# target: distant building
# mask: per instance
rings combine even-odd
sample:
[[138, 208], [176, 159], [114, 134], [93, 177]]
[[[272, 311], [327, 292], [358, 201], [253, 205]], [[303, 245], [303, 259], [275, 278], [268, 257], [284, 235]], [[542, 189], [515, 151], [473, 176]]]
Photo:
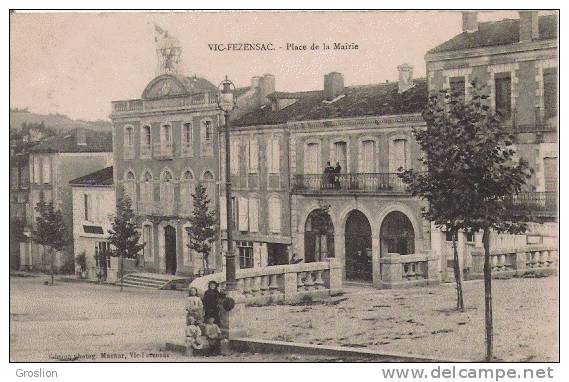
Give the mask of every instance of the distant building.
[[[381, 275], [382, 262], [389, 253], [415, 254], [404, 268], [403, 280], [416, 277], [423, 284], [438, 281], [438, 263], [430, 255], [430, 224], [421, 218], [422, 202], [409, 196], [397, 175], [398, 169], [418, 167], [419, 149], [412, 136], [412, 128], [425, 126], [420, 114], [426, 104], [427, 86], [425, 79], [414, 79], [412, 65], [399, 65], [399, 81], [359, 86], [344, 86], [343, 74], [335, 72], [325, 75], [322, 90], [290, 93], [278, 92], [270, 94], [271, 104], [260, 107], [236, 120], [232, 132], [232, 163], [241, 163], [232, 169], [234, 175], [236, 236], [240, 268], [288, 263], [294, 256], [307, 262], [322, 261], [329, 257], [341, 259], [345, 280], [369, 282], [378, 287], [393, 287], [392, 283]], [[337, 167], [338, 173], [326, 174], [326, 166]], [[325, 208], [327, 213], [319, 214]]]
[[73, 228], [74, 258], [84, 253], [86, 260], [86, 266], [87, 278], [98, 279], [97, 274], [105, 275], [110, 267], [110, 259], [99, 255], [107, 254], [110, 248], [108, 240], [108, 232], [111, 228], [112, 218], [116, 213], [115, 190], [113, 186], [113, 167], [111, 166], [72, 180], [69, 183], [72, 189], [73, 213]]
[[[519, 19], [510, 19], [493, 22], [477, 22], [477, 12], [463, 12], [462, 33], [432, 49], [425, 55], [429, 92], [447, 89], [462, 93], [467, 100], [471, 95], [471, 80], [484, 85], [490, 97], [491, 108], [501, 112], [516, 132], [516, 149], [520, 156], [527, 160], [535, 171], [526, 189], [516, 198], [520, 212], [529, 213], [538, 224], [531, 225], [528, 234], [508, 237], [496, 236], [492, 248], [508, 247], [519, 248], [527, 244], [557, 243], [558, 155], [558, 40], [557, 36], [558, 22], [557, 15], [540, 15], [535, 11], [522, 11]], [[470, 251], [480, 244], [481, 234], [463, 233], [459, 238], [459, 249], [465, 270], [470, 267]], [[433, 249], [435, 253], [443, 252], [451, 256], [449, 236], [442, 233]], [[443, 274], [452, 272], [450, 268], [443, 266]]]
[[69, 182], [73, 179], [108, 166], [112, 164], [112, 138], [110, 134], [79, 129], [68, 135], [50, 137], [43, 140], [38, 144], [29, 149], [29, 187], [27, 217], [24, 231], [25, 239], [20, 244], [20, 269], [48, 270], [50, 264], [49, 259], [45, 257], [43, 248], [33, 242], [31, 235], [37, 216], [36, 206], [38, 202], [53, 202], [55, 208], [61, 210], [68, 233], [68, 245], [65, 251], [57, 255], [57, 268], [73, 271], [73, 234], [72, 191]]

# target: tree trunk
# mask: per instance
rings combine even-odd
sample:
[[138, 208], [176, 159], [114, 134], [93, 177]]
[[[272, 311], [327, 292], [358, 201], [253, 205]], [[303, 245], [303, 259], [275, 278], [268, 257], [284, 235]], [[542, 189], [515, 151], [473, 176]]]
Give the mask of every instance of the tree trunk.
[[491, 362], [493, 358], [493, 332], [492, 309], [492, 279], [490, 257], [490, 229], [485, 227], [483, 234], [484, 256], [484, 281], [485, 303], [485, 322], [486, 344], [486, 362]]
[[50, 248], [51, 260], [50, 258], [51, 264], [51, 284], [53, 287], [54, 283], [54, 279], [55, 267], [54, 261], [55, 263], [55, 252], [53, 248]]
[[123, 290], [123, 286], [124, 268], [124, 257], [122, 253], [121, 253], [120, 257], [121, 261], [120, 262], [120, 279], [121, 277], [120, 289], [121, 293]]
[[455, 283], [456, 281], [457, 299], [457, 310], [463, 312], [465, 311], [464, 305], [462, 285], [462, 278], [459, 260], [458, 255], [457, 242], [457, 238], [458, 230], [454, 229], [453, 228], [452, 235], [453, 256]]

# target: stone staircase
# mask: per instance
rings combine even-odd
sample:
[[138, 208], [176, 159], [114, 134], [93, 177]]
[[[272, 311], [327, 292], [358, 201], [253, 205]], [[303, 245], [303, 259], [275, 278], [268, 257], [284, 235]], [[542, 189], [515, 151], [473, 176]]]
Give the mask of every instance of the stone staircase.
[[[186, 289], [191, 281], [191, 278], [172, 275], [136, 272], [134, 273], [130, 273], [124, 276], [122, 284], [126, 287], [131, 287], [147, 289], [164, 290], [179, 290]], [[117, 280], [115, 285], [120, 285], [122, 280]]]

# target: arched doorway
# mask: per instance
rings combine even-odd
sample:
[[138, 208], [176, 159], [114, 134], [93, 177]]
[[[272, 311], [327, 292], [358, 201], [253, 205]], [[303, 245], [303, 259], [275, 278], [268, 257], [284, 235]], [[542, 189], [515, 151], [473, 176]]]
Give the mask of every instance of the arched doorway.
[[174, 275], [176, 272], [177, 267], [176, 250], [176, 231], [174, 227], [169, 225], [164, 228], [165, 250], [166, 273]]
[[346, 221], [345, 234], [345, 258], [346, 280], [352, 280], [372, 282], [372, 235], [371, 226], [366, 216], [358, 210], [354, 210], [350, 212]]
[[410, 220], [404, 213], [397, 211], [392, 211], [384, 219], [381, 225], [380, 233], [381, 245], [381, 257], [387, 253], [398, 253], [402, 255], [413, 254], [415, 251], [415, 236], [413, 226]]
[[305, 224], [305, 231], [304, 236], [305, 244], [304, 248], [305, 252], [305, 262], [313, 262], [322, 261], [330, 257], [334, 257], [334, 227], [331, 218], [326, 209], [320, 208], [311, 212], [308, 217]]

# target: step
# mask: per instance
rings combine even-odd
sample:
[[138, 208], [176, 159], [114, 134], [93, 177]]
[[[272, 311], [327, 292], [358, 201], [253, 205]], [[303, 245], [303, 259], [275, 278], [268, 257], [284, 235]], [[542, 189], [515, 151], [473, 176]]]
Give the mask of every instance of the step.
[[[139, 282], [127, 280], [123, 280], [123, 285], [127, 284], [132, 285], [151, 288], [156, 289], [161, 289], [162, 287], [162, 285], [156, 286], [158, 285]], [[120, 281], [117, 283], [120, 284]]]
[[[125, 281], [122, 285], [125, 287], [137, 288], [142, 289], [157, 290], [158, 288], [152, 286], [148, 286], [137, 284], [135, 284], [129, 283]], [[116, 284], [119, 286], [121, 285], [120, 282]]]
[[153, 279], [143, 277], [131, 276], [125, 276], [124, 279], [127, 280], [134, 281], [138, 281], [146, 283], [153, 284], [159, 286], [161, 286], [167, 283], [166, 281]]

